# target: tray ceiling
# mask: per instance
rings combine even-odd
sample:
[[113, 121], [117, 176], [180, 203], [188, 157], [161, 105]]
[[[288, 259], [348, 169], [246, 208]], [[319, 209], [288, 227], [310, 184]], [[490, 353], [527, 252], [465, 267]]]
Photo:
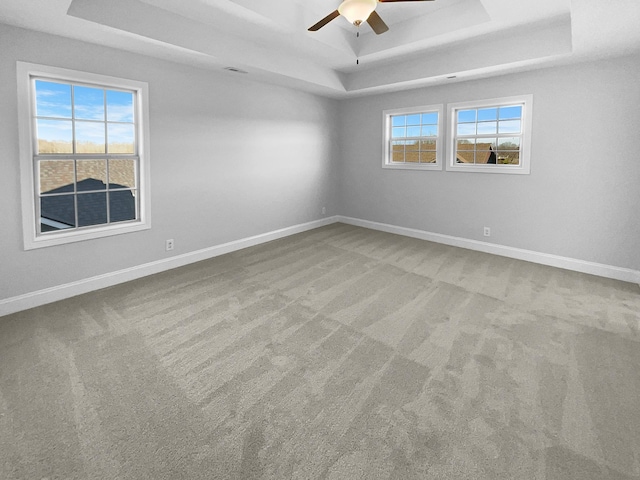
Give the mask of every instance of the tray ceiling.
[[308, 32], [307, 28], [337, 8], [340, 0], [189, 0], [3, 0], [0, 6], [0, 22], [163, 58], [178, 62], [216, 70], [232, 67], [245, 71], [254, 79], [293, 87], [332, 97], [358, 95], [468, 79], [610, 55], [617, 55], [640, 49], [640, 2], [629, 0], [606, 2], [591, 0], [436, 0], [432, 2], [378, 3], [377, 11], [391, 29], [386, 33], [376, 36], [366, 24], [356, 29], [343, 18], [338, 18], [317, 32]]

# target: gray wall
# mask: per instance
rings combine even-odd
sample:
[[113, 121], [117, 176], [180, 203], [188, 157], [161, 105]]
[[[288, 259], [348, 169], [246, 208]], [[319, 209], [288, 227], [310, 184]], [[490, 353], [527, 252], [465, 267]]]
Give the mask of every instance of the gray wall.
[[[337, 214], [481, 241], [483, 225], [492, 227], [492, 243], [640, 270], [640, 187], [638, 136], [640, 129], [640, 57], [634, 56], [388, 94], [335, 101], [292, 90], [251, 82], [250, 77], [197, 69], [75, 41], [0, 25], [0, 300], [166, 258], [164, 239], [175, 238], [176, 246], [173, 256], [321, 218], [321, 206], [326, 206], [328, 216]], [[148, 81], [150, 86], [152, 230], [30, 251], [22, 250], [15, 63], [19, 60]], [[382, 109], [490, 98], [529, 93], [534, 94], [531, 175], [494, 175], [437, 171], [382, 170]]]
[[[284, 88], [255, 83], [247, 76], [195, 69], [155, 59], [52, 36], [0, 25], [0, 229], [0, 300], [169, 257], [164, 250], [164, 239], [175, 238], [174, 255], [193, 251], [321, 218], [321, 207], [326, 206], [328, 215], [337, 214], [335, 169], [337, 130], [337, 105], [335, 101]], [[22, 242], [16, 88], [16, 60], [105, 74], [149, 82], [150, 91], [152, 230], [24, 252]]]
[[[340, 195], [341, 212], [347, 216], [475, 240], [488, 240], [482, 236], [482, 226], [491, 226], [491, 243], [621, 267], [640, 270], [640, 82], [640, 56], [622, 58], [544, 69], [480, 80], [353, 99], [340, 103], [341, 132]], [[493, 98], [533, 93], [533, 118], [531, 175], [507, 175], [437, 171], [382, 170], [382, 111], [386, 109], [443, 103], [447, 103]]]

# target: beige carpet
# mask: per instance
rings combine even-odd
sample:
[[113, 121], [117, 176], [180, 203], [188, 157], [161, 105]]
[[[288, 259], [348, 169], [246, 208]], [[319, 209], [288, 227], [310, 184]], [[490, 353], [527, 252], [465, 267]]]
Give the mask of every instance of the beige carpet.
[[638, 286], [340, 224], [330, 226], [51, 305], [0, 318], [0, 479], [528, 479], [624, 480], [640, 478], [640, 290]]

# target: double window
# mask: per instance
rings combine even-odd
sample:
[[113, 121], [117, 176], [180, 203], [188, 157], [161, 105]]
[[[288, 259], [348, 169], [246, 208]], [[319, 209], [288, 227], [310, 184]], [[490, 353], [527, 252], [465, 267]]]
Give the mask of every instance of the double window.
[[[532, 95], [449, 104], [448, 152], [446, 170], [464, 172], [505, 173], [528, 174], [530, 170], [530, 144], [532, 112]], [[383, 168], [441, 170], [444, 145], [442, 127], [443, 105], [383, 111], [384, 132], [383, 139]]]
[[384, 149], [383, 168], [423, 169], [441, 169], [442, 147], [442, 141], [440, 135], [440, 120], [442, 116], [442, 105], [437, 105], [384, 111]]
[[25, 248], [53, 245], [149, 228], [147, 181], [148, 176], [147, 101], [147, 87], [145, 83], [31, 64], [18, 63], [19, 100], [21, 117], [20, 126], [22, 165], [23, 221]]

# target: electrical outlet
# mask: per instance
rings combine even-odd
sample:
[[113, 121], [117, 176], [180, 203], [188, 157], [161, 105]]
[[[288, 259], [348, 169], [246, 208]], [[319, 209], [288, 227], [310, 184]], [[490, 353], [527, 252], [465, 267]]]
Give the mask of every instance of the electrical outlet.
[[490, 237], [491, 233], [491, 231], [490, 227], [484, 227], [484, 231], [483, 232], [485, 237]]
[[323, 205], [322, 210], [322, 215], [325, 215], [326, 213], [326, 209]]
[[166, 251], [170, 251], [174, 249], [174, 240], [172, 239], [167, 239], [165, 245]]

